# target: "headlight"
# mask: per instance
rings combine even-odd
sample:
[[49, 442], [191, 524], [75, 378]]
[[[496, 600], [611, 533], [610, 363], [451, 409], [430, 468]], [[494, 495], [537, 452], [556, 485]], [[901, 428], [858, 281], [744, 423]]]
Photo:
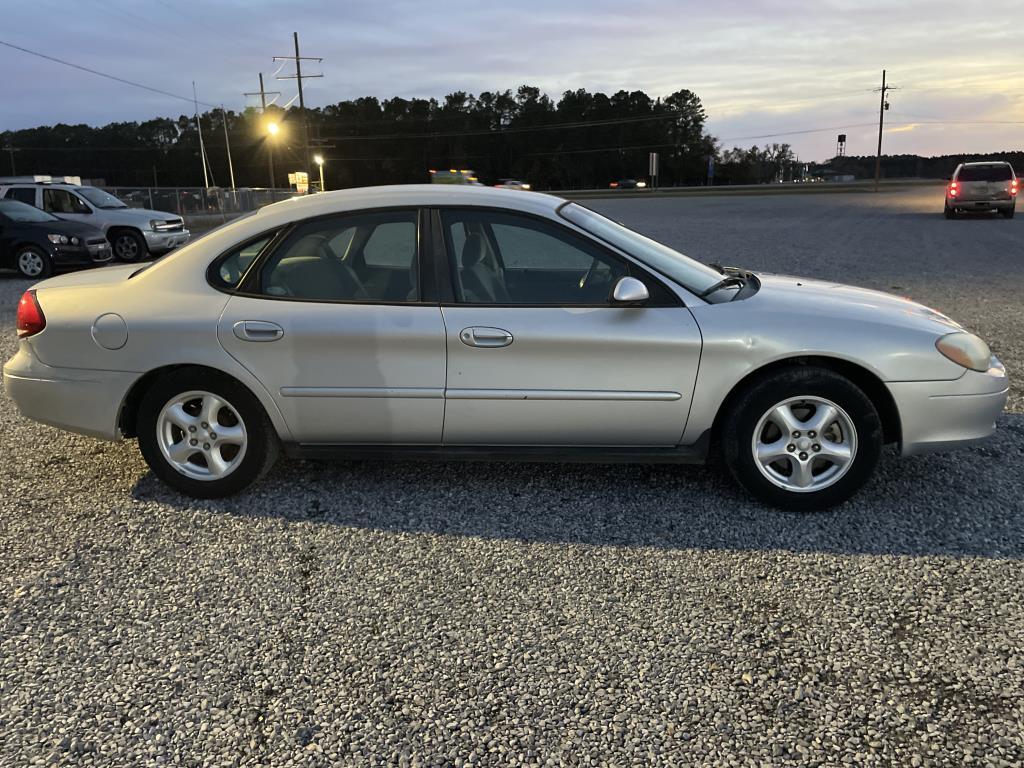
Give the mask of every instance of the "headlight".
[[67, 237], [63, 235], [57, 234], [50, 234], [46, 236], [50, 242], [56, 244], [67, 244], [69, 241]]
[[159, 231], [160, 226], [163, 222], [159, 220], [150, 220], [150, 228], [154, 231]]
[[78, 237], [71, 237], [69, 242], [73, 245], [79, 245], [80, 241]]
[[646, 188], [646, 182], [639, 182], [635, 185], [639, 188]]
[[991, 351], [985, 341], [975, 335], [964, 332], [954, 332], [941, 337], [936, 342], [936, 349], [946, 357], [959, 365], [972, 370], [983, 372], [988, 370], [991, 358]]

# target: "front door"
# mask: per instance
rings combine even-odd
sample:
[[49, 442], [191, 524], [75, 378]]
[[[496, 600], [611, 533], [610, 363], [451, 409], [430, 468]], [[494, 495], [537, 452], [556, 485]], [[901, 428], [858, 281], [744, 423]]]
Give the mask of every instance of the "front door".
[[[442, 231], [453, 275], [455, 301], [442, 307], [447, 333], [448, 368], [444, 438], [445, 445], [631, 446], [665, 447], [679, 444], [687, 419], [701, 348], [701, 335], [690, 313], [651, 275], [558, 223], [529, 216], [481, 209], [454, 209], [441, 211]], [[653, 297], [647, 306], [623, 307], [609, 303], [614, 282], [629, 273], [647, 283]]]
[[[445, 350], [444, 326], [439, 306], [420, 302], [417, 210], [399, 210], [339, 215], [298, 224], [266, 257], [259, 254], [266, 242], [252, 242], [219, 264], [219, 276], [227, 287], [245, 277], [237, 293], [228, 301], [217, 330], [223, 347], [263, 382], [276, 400], [296, 441], [307, 444], [440, 444], [444, 412]], [[249, 266], [257, 257], [263, 260], [250, 270]]]
[[67, 189], [44, 187], [42, 189], [42, 205], [43, 209], [63, 219], [89, 223], [92, 216], [92, 209], [77, 195]]

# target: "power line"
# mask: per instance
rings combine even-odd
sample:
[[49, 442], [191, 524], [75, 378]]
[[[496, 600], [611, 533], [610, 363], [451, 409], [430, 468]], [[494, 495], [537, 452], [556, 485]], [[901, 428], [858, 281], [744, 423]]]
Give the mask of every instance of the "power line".
[[[56, 63], [131, 86], [193, 104], [194, 99], [133, 81], [42, 53], [2, 40], [0, 40], [0, 45]], [[217, 105], [201, 102], [197, 103], [217, 110]]]

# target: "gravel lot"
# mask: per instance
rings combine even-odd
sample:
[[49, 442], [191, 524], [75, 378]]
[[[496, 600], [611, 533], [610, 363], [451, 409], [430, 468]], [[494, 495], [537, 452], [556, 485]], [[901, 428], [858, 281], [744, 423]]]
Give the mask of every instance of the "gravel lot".
[[[878, 479], [855, 500], [828, 514], [804, 516], [763, 510], [732, 489], [718, 474], [697, 468], [619, 466], [419, 463], [284, 463], [252, 494], [221, 502], [194, 502], [168, 491], [150, 476], [133, 444], [108, 445], [25, 422], [0, 398], [0, 445], [7, 467], [0, 481], [0, 765], [650, 765], [1020, 765], [1024, 758], [1024, 501], [1024, 414], [1006, 414], [993, 441], [960, 454], [883, 460]], [[871, 194], [601, 201], [594, 206], [708, 260], [848, 281], [905, 293], [952, 314], [986, 336], [1016, 377], [1012, 409], [1022, 411], [1024, 221], [943, 221], [940, 191]], [[0, 355], [13, 352], [13, 308], [25, 282], [0, 276]]]

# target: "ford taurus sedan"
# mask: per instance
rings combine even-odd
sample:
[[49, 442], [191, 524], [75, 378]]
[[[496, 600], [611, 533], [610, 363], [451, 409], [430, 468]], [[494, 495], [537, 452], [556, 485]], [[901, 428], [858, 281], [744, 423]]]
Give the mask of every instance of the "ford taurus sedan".
[[542, 194], [455, 186], [426, 185], [349, 190], [278, 203], [214, 231], [152, 265], [114, 267], [45, 280], [23, 295], [18, 311], [19, 351], [4, 367], [5, 388], [27, 418], [111, 441], [134, 436], [154, 474], [186, 494], [209, 498], [241, 491], [265, 474], [278, 456], [425, 457], [697, 462], [719, 453], [738, 483], [769, 505], [804, 510], [825, 508], [849, 497], [870, 479], [884, 444], [895, 443], [903, 455], [958, 446], [991, 434], [1009, 392], [1005, 371], [985, 343], [946, 316], [902, 298], [837, 284], [706, 266], [573, 202]]

